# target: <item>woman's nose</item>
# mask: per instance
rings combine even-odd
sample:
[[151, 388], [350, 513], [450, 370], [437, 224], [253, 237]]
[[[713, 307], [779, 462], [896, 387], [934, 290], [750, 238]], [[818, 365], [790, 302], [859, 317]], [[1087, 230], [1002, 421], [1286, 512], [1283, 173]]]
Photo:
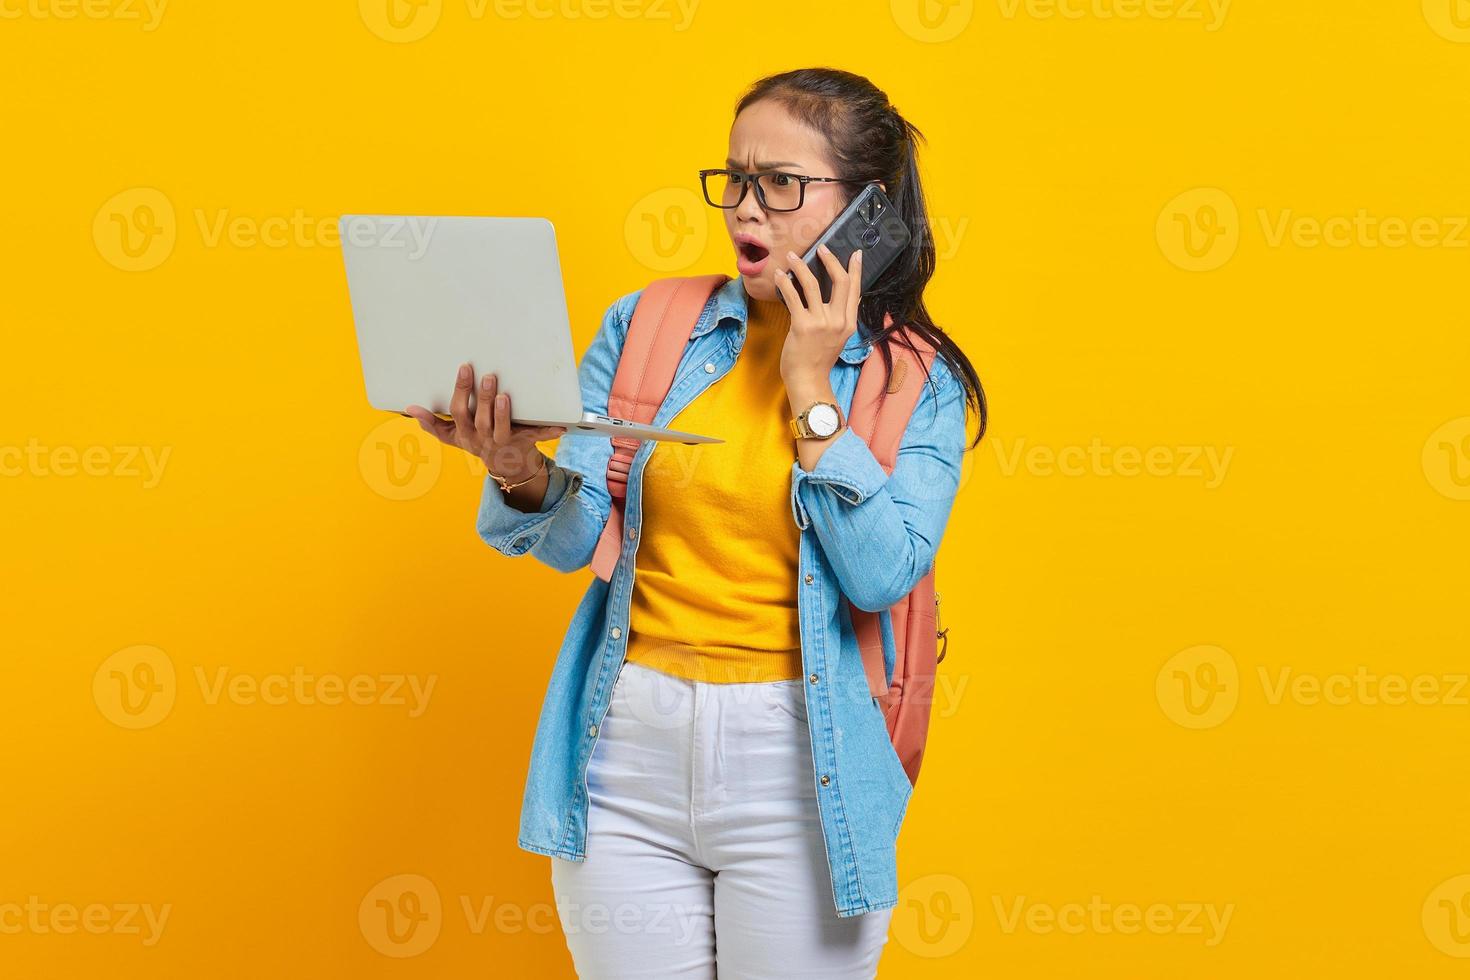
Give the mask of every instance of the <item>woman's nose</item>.
[[764, 211], [757, 198], [756, 188], [750, 185], [745, 194], [744, 199], [740, 202], [735, 211], [736, 217], [745, 220], [764, 220]]

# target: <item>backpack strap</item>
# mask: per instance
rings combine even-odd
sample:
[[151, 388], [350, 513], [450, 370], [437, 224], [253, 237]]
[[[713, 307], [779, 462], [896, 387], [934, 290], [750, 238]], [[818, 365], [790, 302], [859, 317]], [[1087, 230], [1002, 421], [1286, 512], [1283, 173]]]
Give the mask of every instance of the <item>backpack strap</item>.
[[[712, 274], [703, 276], [662, 278], [651, 283], [639, 294], [609, 394], [607, 415], [650, 424], [668, 393], [690, 336], [711, 296], [731, 278], [725, 274]], [[606, 481], [612, 505], [591, 562], [592, 572], [605, 581], [610, 581], [621, 552], [628, 477], [634, 456], [644, 440], [627, 436], [611, 436], [613, 453], [607, 465]]]
[[[894, 631], [894, 673], [890, 684], [883, 663], [883, 639], [879, 613], [870, 613], [848, 602], [869, 691], [879, 703], [892, 745], [911, 786], [917, 784], [929, 731], [929, 718], [938, 661], [933, 565], [917, 584], [887, 611]], [[882, 358], [870, 356], [864, 361], [848, 416], [848, 426], [866, 441], [885, 473], [893, 473], [910, 417], [923, 392], [923, 377], [939, 351], [917, 333], [904, 328], [903, 336], [917, 348], [917, 354], [900, 344], [888, 345], [895, 362], [891, 380], [883, 378]], [[884, 316], [883, 327], [891, 325], [892, 317]]]
[[[915, 332], [905, 329], [901, 332], [920, 354], [899, 343], [890, 345], [894, 363], [891, 378], [885, 379], [882, 358], [870, 355], [862, 366], [848, 415], [848, 426], [864, 440], [886, 473], [892, 474], [904, 433], [923, 390], [925, 373], [938, 353], [935, 347]], [[924, 673], [923, 664], [906, 664], [906, 651], [922, 652], [934, 636], [934, 574], [932, 566], [914, 589], [889, 609], [898, 657], [891, 687], [884, 662], [879, 613], [848, 604], [871, 694], [886, 711], [903, 696], [917, 696], [921, 692], [904, 690], [905, 674]], [[906, 712], [905, 730], [899, 731], [899, 712], [889, 714], [889, 732], [911, 781], [915, 781], [927, 728], [928, 713], [926, 704], [922, 710]], [[885, 328], [891, 324], [891, 317], [885, 315]], [[932, 683], [932, 664], [928, 676]]]

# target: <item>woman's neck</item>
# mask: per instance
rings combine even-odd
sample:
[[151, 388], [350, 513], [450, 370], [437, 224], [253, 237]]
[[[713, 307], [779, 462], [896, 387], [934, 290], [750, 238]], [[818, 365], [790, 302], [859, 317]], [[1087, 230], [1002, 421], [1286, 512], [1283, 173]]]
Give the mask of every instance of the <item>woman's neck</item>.
[[788, 327], [790, 322], [790, 312], [782, 298], [778, 297], [773, 300], [757, 300], [747, 295], [747, 304], [748, 322], [760, 329], [780, 327]]

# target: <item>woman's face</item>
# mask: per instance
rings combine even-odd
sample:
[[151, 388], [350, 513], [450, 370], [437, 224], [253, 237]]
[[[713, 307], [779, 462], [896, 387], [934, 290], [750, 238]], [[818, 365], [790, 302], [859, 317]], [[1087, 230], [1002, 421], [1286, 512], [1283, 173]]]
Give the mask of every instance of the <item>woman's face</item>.
[[[785, 256], [788, 249], [801, 257], [840, 212], [850, 198], [847, 185], [829, 182], [808, 182], [801, 208], [790, 212], [765, 211], [758, 202], [755, 186], [750, 187], [737, 208], [721, 210], [736, 254], [736, 264], [748, 296], [767, 301], [781, 298], [773, 280], [794, 263]], [[775, 169], [790, 173], [822, 177], [838, 177], [828, 156], [826, 138], [795, 119], [778, 102], [763, 100], [749, 106], [737, 116], [730, 133], [729, 158], [724, 166], [750, 173]]]

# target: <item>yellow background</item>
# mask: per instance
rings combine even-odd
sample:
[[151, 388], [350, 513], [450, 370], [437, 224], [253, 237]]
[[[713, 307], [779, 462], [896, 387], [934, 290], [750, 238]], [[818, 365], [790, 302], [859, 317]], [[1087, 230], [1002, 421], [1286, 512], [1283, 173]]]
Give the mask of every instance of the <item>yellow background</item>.
[[[942, 260], [929, 305], [976, 362], [994, 404], [992, 433], [971, 458], [937, 568], [951, 640], [929, 752], [899, 846], [902, 889], [881, 976], [1112, 977], [1461, 976], [1470, 965], [1470, 815], [1465, 597], [1470, 455], [1467, 312], [1470, 8], [1463, 0], [1236, 1], [1222, 13], [1199, 0], [1027, 2], [699, 2], [688, 19], [672, 2], [402, 3], [390, 22], [385, 0], [167, 5], [159, 19], [126, 0], [3, 0], [0, 33], [4, 158], [0, 386], [5, 641], [0, 699], [0, 902], [87, 909], [117, 924], [129, 902], [170, 910], [158, 941], [122, 928], [0, 930], [0, 974], [69, 977], [351, 977], [572, 976], [543, 857], [516, 848], [519, 802], [540, 697], [566, 623], [589, 578], [498, 556], [474, 535], [478, 469], [365, 404], [339, 251], [319, 236], [343, 212], [544, 215], [556, 223], [579, 353], [611, 300], [662, 274], [734, 270], [721, 223], [694, 196], [694, 170], [723, 161], [732, 102], [761, 73], [826, 63], [869, 75], [926, 134], [925, 177]], [[363, 674], [368, 703], [216, 692], [217, 677], [265, 683], [298, 669], [344, 687]], [[425, 711], [384, 703], [391, 674], [435, 683]], [[378, 899], [411, 911], [422, 917], [413, 936], [386, 936]], [[1183, 921], [1191, 902], [1231, 915], [1222, 936]], [[120, 703], [118, 676], [153, 684], [153, 707]], [[1175, 917], [1139, 929], [1088, 904]], [[1395, 245], [1382, 220], [1419, 224], [1417, 240]], [[1420, 687], [1401, 705], [1387, 676]]]

